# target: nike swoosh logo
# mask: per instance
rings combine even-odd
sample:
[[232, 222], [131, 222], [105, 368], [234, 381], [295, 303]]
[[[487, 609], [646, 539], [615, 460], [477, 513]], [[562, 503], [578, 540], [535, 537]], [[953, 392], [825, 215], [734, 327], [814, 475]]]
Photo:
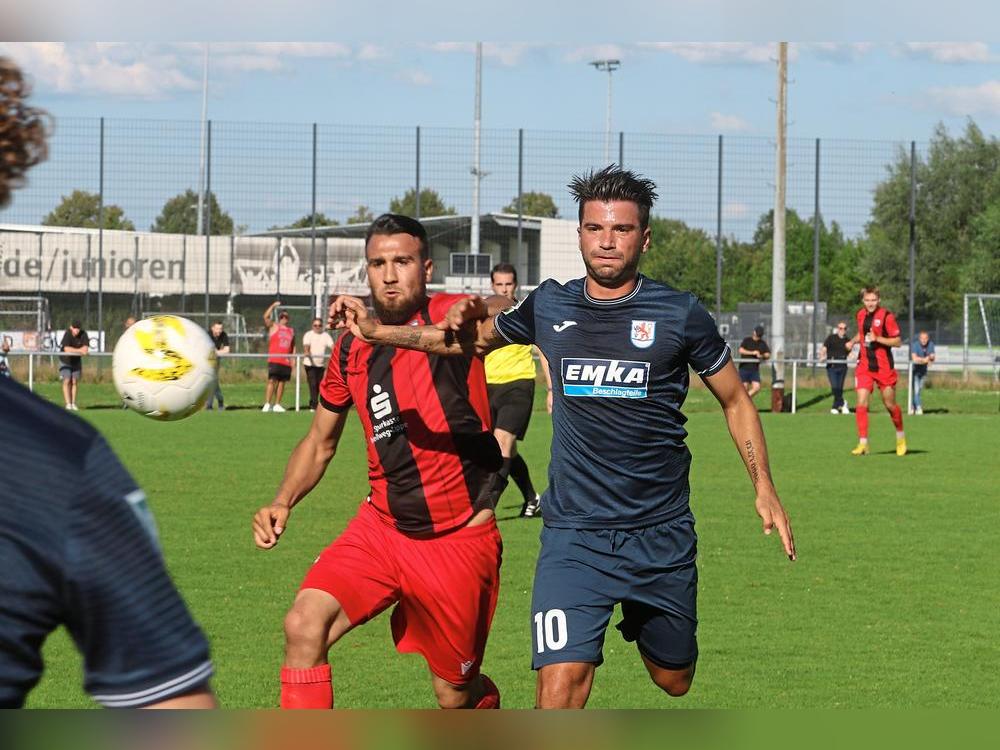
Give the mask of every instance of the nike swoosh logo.
[[576, 321], [568, 320], [559, 325], [555, 324], [553, 326], [554, 331], [561, 332], [565, 330], [571, 326], [577, 325]]

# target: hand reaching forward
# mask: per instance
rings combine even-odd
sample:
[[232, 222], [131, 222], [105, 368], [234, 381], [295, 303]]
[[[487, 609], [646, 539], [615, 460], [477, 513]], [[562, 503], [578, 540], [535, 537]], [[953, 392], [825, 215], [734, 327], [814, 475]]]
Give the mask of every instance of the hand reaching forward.
[[254, 540], [257, 547], [261, 549], [271, 549], [276, 545], [285, 528], [291, 509], [286, 505], [275, 502], [258, 510], [253, 519], [252, 525]]
[[793, 534], [789, 519], [778, 497], [772, 492], [764, 494], [758, 494], [755, 504], [756, 511], [762, 521], [762, 527], [765, 535], [770, 535], [775, 528], [777, 529], [787, 556], [792, 562], [797, 559]]

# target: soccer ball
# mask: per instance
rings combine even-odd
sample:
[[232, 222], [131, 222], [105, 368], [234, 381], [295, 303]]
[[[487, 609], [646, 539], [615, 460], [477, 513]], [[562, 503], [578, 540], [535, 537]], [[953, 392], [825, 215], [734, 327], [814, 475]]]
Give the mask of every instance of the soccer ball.
[[126, 330], [115, 346], [112, 363], [114, 385], [125, 404], [138, 413], [157, 420], [180, 420], [201, 409], [216, 387], [217, 379], [217, 353], [212, 340], [200, 326], [182, 316], [162, 315], [143, 319]]

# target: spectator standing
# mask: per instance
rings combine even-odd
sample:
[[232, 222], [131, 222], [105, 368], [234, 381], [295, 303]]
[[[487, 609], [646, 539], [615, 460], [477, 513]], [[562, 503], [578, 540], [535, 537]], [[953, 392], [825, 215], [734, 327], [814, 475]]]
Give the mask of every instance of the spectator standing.
[[280, 312], [276, 322], [272, 319], [273, 310], [282, 303], [276, 300], [266, 310], [263, 317], [269, 339], [268, 378], [265, 396], [265, 403], [261, 410], [265, 412], [284, 412], [281, 401], [285, 384], [290, 380], [292, 361], [288, 355], [295, 351], [295, 333], [293, 328], [288, 325], [290, 318], [286, 310]]
[[59, 349], [63, 354], [60, 358], [60, 366], [59, 371], [62, 384], [62, 389], [66, 410], [78, 411], [77, 400], [79, 382], [82, 372], [82, 362], [81, 355], [89, 354], [89, 337], [79, 320], [74, 320], [63, 334]]
[[846, 321], [840, 320], [837, 324], [835, 330], [824, 341], [820, 350], [820, 361], [826, 361], [826, 370], [833, 396], [832, 414], [849, 414], [850, 410], [843, 396], [843, 391], [848, 367], [846, 362], [849, 353]]
[[759, 392], [761, 387], [760, 374], [760, 361], [770, 359], [770, 350], [763, 338], [764, 329], [761, 324], [754, 328], [751, 336], [744, 338], [739, 347], [738, 352], [741, 358], [753, 358], [753, 361], [739, 363], [739, 373], [740, 379], [751, 399]]
[[927, 331], [921, 330], [913, 341], [911, 350], [912, 372], [912, 399], [913, 413], [917, 415], [923, 414], [921, 399], [923, 383], [928, 371], [928, 365], [936, 360], [935, 346]]
[[[212, 323], [210, 330], [210, 335], [218, 355], [230, 354], [230, 344], [228, 335], [224, 330], [223, 323], [217, 320]], [[217, 378], [214, 394], [209, 399], [205, 409], [211, 410], [213, 407], [213, 403], [217, 401], [219, 411], [225, 410], [223, 393], [221, 387], [221, 378]]]
[[325, 370], [328, 356], [334, 345], [333, 337], [324, 329], [323, 322], [320, 318], [314, 318], [311, 325], [311, 329], [304, 334], [302, 340], [304, 356], [303, 361], [310, 393], [309, 406], [310, 411], [315, 411], [318, 405], [320, 384]]

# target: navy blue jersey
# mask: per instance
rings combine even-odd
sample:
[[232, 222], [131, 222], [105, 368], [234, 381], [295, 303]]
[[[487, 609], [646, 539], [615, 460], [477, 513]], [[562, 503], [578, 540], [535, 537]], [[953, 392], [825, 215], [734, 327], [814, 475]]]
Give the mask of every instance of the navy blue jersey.
[[206, 684], [212, 670], [206, 639], [192, 619], [167, 574], [156, 540], [154, 527], [143, 494], [95, 429], [5, 378], [0, 378], [0, 434], [3, 440], [5, 468], [0, 481], [0, 618], [0, 707], [19, 707], [42, 673], [41, 647], [49, 632], [64, 624], [84, 656], [85, 689], [97, 700], [108, 707], [138, 707], [186, 693]]
[[712, 319], [692, 293], [679, 291], [640, 275], [635, 290], [616, 300], [596, 300], [587, 295], [583, 278], [562, 284], [548, 279], [516, 306], [496, 317], [496, 330], [511, 343], [537, 345], [549, 362], [554, 393], [552, 454], [549, 470], [549, 487], [542, 503], [544, 521], [548, 526], [570, 528], [635, 528], [660, 523], [688, 511], [690, 456], [686, 443], [685, 417], [681, 410], [689, 385], [689, 365], [703, 377], [719, 372], [731, 356]]

